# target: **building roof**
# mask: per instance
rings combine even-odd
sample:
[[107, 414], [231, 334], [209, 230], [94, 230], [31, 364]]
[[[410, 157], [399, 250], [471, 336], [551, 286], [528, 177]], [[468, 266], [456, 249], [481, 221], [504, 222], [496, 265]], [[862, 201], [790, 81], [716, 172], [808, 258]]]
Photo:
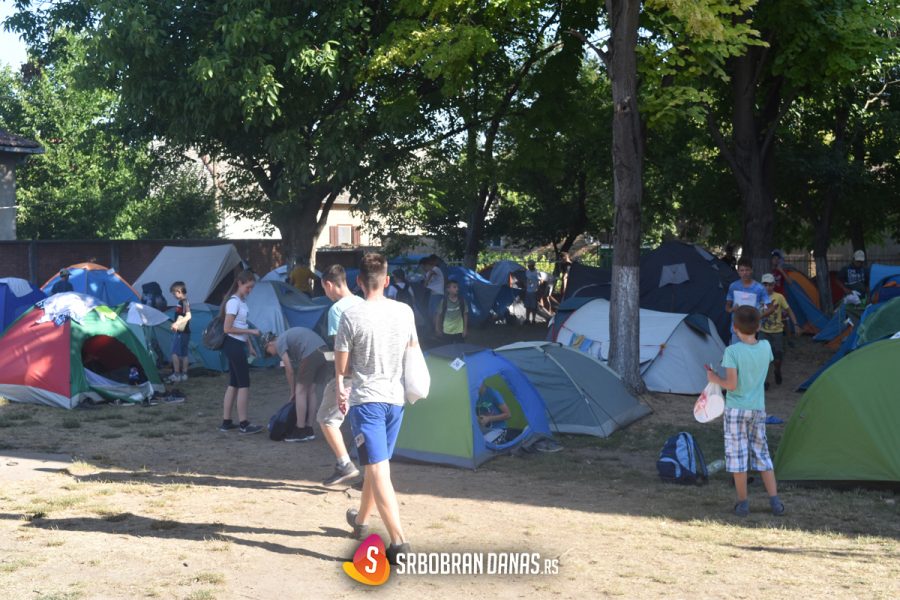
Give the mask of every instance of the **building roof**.
[[0, 129], [0, 152], [5, 153], [28, 154], [39, 154], [44, 152], [43, 147], [37, 142], [18, 135], [12, 134], [4, 130]]

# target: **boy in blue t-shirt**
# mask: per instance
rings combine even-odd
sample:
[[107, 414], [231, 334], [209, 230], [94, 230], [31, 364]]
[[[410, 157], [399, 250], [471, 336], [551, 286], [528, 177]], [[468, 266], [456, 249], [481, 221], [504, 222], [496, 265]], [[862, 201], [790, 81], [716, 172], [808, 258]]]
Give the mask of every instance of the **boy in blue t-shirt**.
[[486, 441], [493, 443], [503, 443], [507, 427], [507, 421], [512, 413], [499, 392], [482, 382], [479, 389], [479, 395], [476, 405], [476, 414]]
[[[730, 284], [727, 292], [725, 310], [732, 315], [732, 329], [734, 325], [734, 311], [741, 306], [751, 306], [761, 312], [763, 317], [768, 316], [774, 309], [765, 287], [753, 279], [753, 272], [752, 261], [746, 257], [742, 257], [738, 262], [738, 272], [740, 279]], [[738, 338], [733, 331], [729, 344], [738, 344]]]
[[777, 486], [772, 462], [767, 445], [764, 386], [769, 364], [774, 359], [768, 340], [758, 341], [756, 335], [760, 325], [760, 313], [756, 308], [749, 306], [739, 306], [733, 313], [733, 331], [740, 341], [726, 348], [721, 364], [726, 370], [726, 378], [721, 378], [707, 366], [708, 381], [719, 385], [728, 391], [724, 416], [724, 432], [726, 463], [726, 470], [733, 474], [737, 497], [733, 513], [742, 517], [749, 515], [747, 483], [748, 458], [752, 469], [760, 472], [769, 497], [771, 512], [778, 517], [784, 513], [785, 507], [777, 495]]

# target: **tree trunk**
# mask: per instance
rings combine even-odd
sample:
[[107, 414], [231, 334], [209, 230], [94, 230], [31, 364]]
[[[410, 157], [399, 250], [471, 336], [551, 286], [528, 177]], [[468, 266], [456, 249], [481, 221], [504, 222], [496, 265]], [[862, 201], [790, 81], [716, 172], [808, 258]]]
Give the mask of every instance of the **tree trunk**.
[[483, 187], [478, 194], [478, 199], [469, 215], [465, 239], [463, 262], [464, 267], [476, 270], [478, 256], [481, 246], [486, 216], [488, 211], [496, 199], [499, 188], [495, 185], [489, 188]]
[[[319, 193], [315, 193], [303, 201], [297, 201], [292, 204], [293, 210], [287, 208], [273, 213], [271, 218], [274, 225], [278, 228], [282, 238], [281, 250], [286, 263], [290, 266], [294, 266], [299, 259], [307, 259], [313, 264], [316, 242], [327, 219], [327, 214], [330, 208], [329, 197], [321, 198]], [[320, 206], [323, 214], [319, 216]]]
[[608, 68], [612, 87], [613, 113], [613, 145], [612, 149], [615, 213], [610, 323], [611, 348], [609, 354], [609, 364], [621, 376], [626, 387], [634, 393], [643, 393], [646, 389], [640, 373], [639, 347], [640, 341], [639, 305], [640, 280], [639, 271], [641, 225], [643, 139], [637, 99], [637, 83], [636, 48], [641, 2], [637, 0], [606, 0], [611, 34]]
[[771, 146], [765, 147], [760, 130], [760, 120], [756, 116], [757, 91], [754, 79], [759, 50], [751, 47], [745, 56], [734, 59], [732, 87], [734, 105], [732, 116], [733, 144], [735, 164], [732, 169], [736, 178], [743, 205], [742, 257], [750, 257], [753, 262], [754, 274], [757, 279], [769, 269], [774, 232], [774, 188], [772, 180], [774, 175]]

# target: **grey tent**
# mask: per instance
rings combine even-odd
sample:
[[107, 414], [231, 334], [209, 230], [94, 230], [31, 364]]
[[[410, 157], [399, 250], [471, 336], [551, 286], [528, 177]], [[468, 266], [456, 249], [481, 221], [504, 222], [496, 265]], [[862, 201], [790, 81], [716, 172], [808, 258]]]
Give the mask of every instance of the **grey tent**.
[[600, 361], [575, 349], [549, 342], [522, 342], [500, 347], [495, 351], [518, 367], [526, 376], [544, 400], [551, 430], [562, 433], [583, 434], [606, 437], [651, 412], [648, 407], [640, 403], [628, 393], [617, 374]]

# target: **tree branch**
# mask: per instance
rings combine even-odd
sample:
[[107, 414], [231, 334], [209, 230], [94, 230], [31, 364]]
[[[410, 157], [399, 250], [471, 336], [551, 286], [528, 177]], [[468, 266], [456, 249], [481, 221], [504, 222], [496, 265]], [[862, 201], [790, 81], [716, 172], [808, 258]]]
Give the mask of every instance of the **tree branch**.
[[570, 29], [564, 32], [580, 40], [584, 44], [591, 48], [603, 63], [608, 71], [610, 67], [610, 62], [609, 53], [604, 51], [594, 43], [589, 40], [582, 32]]
[[706, 110], [706, 120], [707, 128], [720, 151], [723, 157], [735, 173], [741, 172], [735, 156], [728, 143], [717, 124], [710, 110]]

